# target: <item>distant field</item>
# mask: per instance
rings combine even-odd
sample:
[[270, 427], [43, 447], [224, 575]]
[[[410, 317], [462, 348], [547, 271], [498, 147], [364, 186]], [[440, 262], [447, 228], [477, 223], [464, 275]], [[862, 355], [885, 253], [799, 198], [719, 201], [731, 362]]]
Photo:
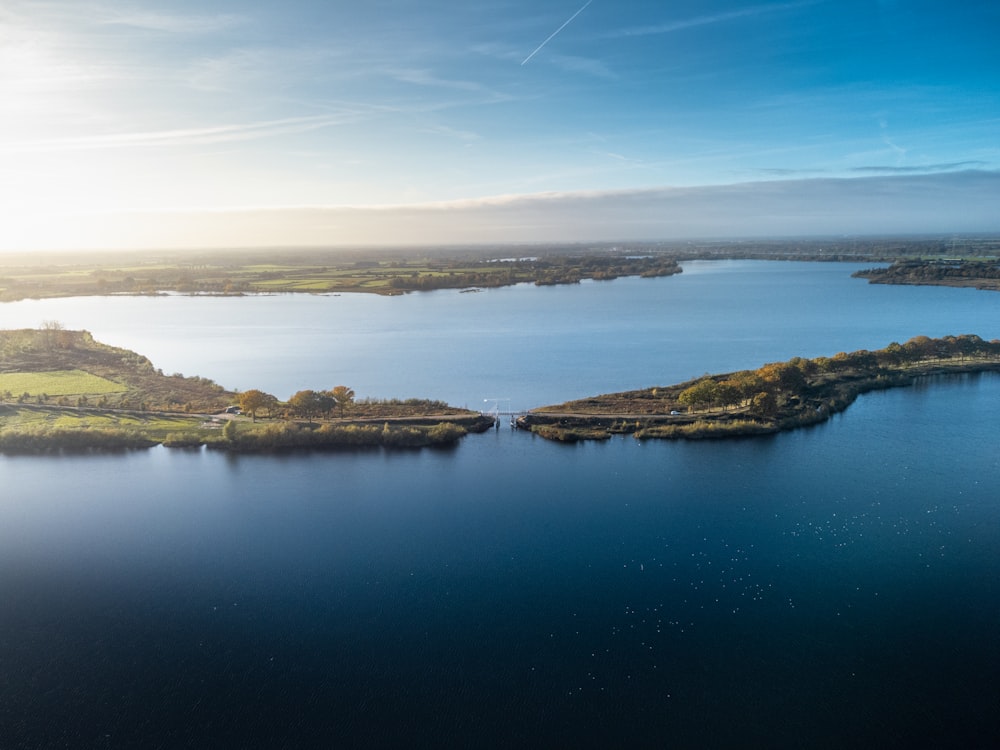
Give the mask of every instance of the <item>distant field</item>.
[[0, 373], [0, 392], [8, 391], [16, 397], [26, 392], [32, 396], [46, 393], [48, 396], [95, 395], [126, 392], [125, 385], [79, 370], [65, 370], [33, 373]]

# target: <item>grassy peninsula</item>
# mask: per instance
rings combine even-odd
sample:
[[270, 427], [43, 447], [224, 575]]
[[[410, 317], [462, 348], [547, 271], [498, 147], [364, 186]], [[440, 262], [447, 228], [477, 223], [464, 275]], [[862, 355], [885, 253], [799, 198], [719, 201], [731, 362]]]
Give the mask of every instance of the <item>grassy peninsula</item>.
[[770, 363], [756, 369], [710, 376], [670, 386], [608, 394], [536, 409], [520, 419], [520, 425], [549, 440], [568, 441], [606, 439], [615, 434], [633, 434], [636, 438], [695, 439], [765, 435], [818, 423], [847, 408], [862, 392], [909, 385], [917, 379], [929, 376], [1000, 370], [1000, 341], [985, 341], [974, 334], [934, 339], [922, 336], [875, 351], [862, 350], [812, 359], [794, 358], [786, 362]]
[[[161, 444], [171, 447], [207, 447], [233, 451], [269, 451], [301, 448], [324, 449], [351, 447], [416, 447], [450, 445], [469, 432], [486, 430], [493, 422], [476, 412], [451, 407], [441, 402], [419, 399], [354, 400], [353, 390], [340, 386], [328, 392], [301, 391], [286, 403], [256, 391], [232, 392], [206, 378], [163, 373], [141, 354], [99, 343], [87, 331], [70, 331], [52, 323], [42, 330], [0, 330], [0, 452], [44, 453], [99, 450], [132, 450]], [[235, 412], [238, 403], [253, 407], [249, 416]]]

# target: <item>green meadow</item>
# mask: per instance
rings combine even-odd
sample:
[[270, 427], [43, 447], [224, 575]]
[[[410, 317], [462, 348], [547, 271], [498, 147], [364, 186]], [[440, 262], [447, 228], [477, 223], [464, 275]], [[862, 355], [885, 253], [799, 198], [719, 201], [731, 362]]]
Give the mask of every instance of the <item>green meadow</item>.
[[44, 394], [51, 396], [99, 395], [125, 392], [127, 388], [123, 384], [80, 370], [62, 370], [58, 371], [0, 373], [0, 393], [8, 392], [16, 396], [26, 393], [32, 396]]

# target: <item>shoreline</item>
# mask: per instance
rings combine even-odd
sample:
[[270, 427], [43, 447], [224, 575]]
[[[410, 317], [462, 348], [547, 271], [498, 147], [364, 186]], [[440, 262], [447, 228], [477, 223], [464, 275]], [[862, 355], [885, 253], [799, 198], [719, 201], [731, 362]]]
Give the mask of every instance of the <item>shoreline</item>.
[[[183, 420], [185, 424], [170, 432], [141, 426], [119, 427], [59, 427], [43, 430], [0, 428], [0, 455], [68, 455], [127, 452], [161, 446], [168, 448], [217, 450], [237, 454], [289, 452], [303, 450], [329, 451], [359, 449], [410, 449], [451, 447], [467, 434], [485, 432], [495, 425], [491, 416], [474, 413], [441, 415], [351, 418], [323, 421], [270, 419], [253, 422], [243, 416], [235, 419], [223, 414], [180, 414], [89, 409], [87, 413], [97, 418], [108, 416], [148, 419], [152, 423], [167, 418]], [[79, 416], [79, 408], [0, 403], [0, 419], [14, 411], [22, 410]], [[222, 422], [235, 426], [231, 433], [226, 433]]]

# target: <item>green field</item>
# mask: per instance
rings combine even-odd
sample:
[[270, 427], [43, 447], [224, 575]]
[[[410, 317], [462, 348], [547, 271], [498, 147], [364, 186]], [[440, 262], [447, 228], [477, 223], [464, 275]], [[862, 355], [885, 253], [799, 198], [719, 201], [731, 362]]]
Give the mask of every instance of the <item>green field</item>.
[[32, 396], [43, 394], [50, 396], [97, 395], [126, 392], [127, 388], [122, 384], [79, 370], [63, 370], [61, 371], [6, 373], [0, 373], [0, 393], [9, 392], [16, 397], [26, 393]]

